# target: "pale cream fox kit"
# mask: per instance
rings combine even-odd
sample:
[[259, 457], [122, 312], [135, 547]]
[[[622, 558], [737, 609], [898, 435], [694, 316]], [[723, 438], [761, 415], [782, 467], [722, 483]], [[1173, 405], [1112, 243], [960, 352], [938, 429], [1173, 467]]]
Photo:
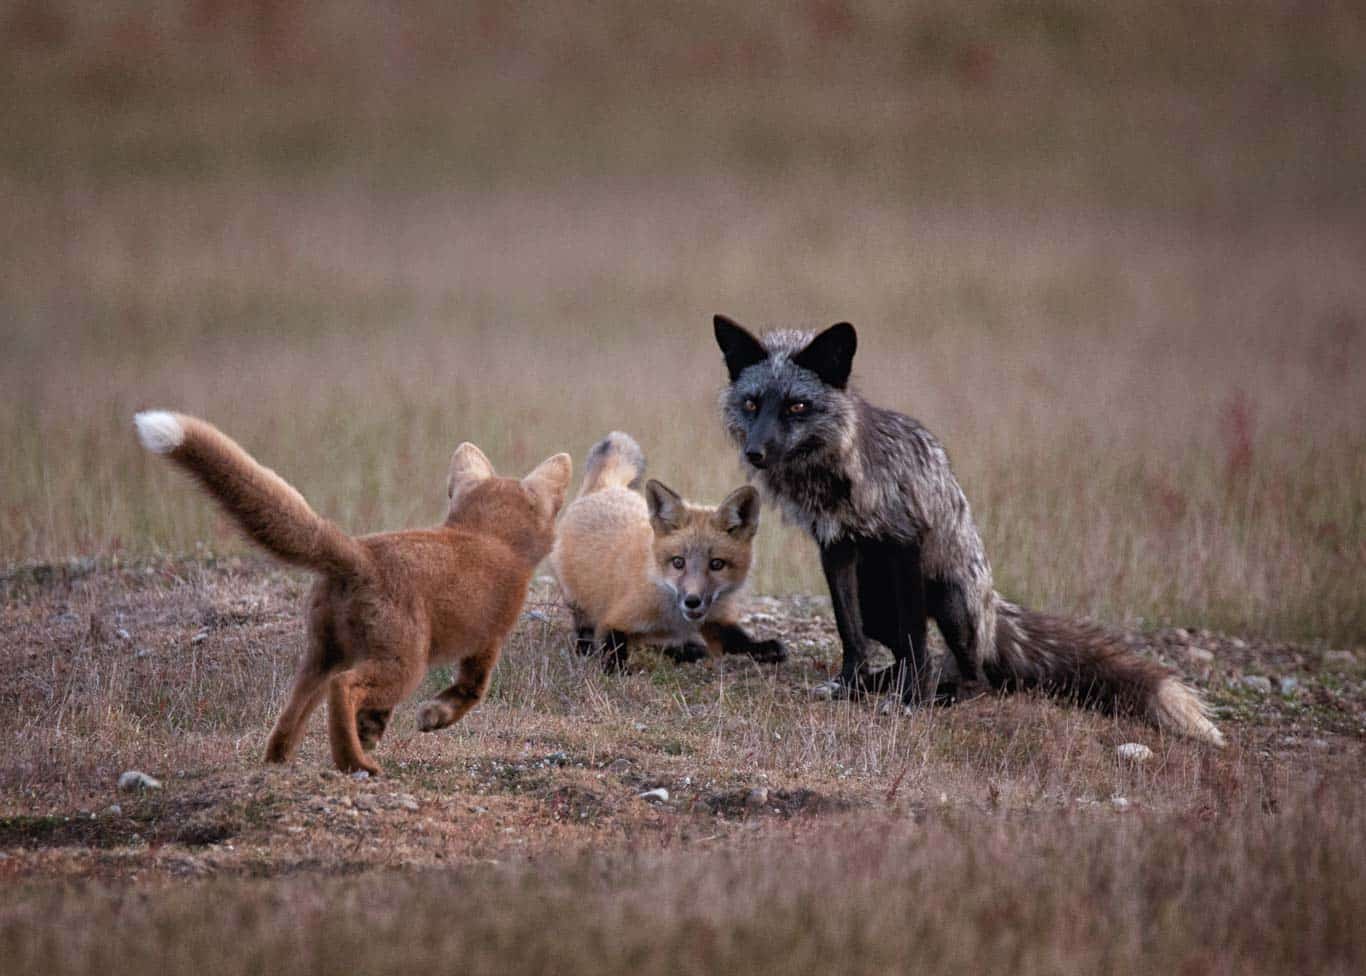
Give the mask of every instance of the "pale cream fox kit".
[[761, 504], [757, 491], [747, 486], [737, 489], [715, 508], [693, 505], [654, 479], [637, 491], [644, 469], [644, 456], [636, 442], [626, 434], [613, 431], [590, 451], [583, 485], [578, 497], [567, 507], [559, 523], [551, 564], [573, 615], [581, 651], [603, 648], [607, 668], [619, 667], [626, 661], [630, 637], [660, 642], [676, 660], [694, 660], [707, 652], [747, 654], [761, 661], [782, 661], [787, 653], [778, 640], [754, 641], [739, 625], [741, 592], [749, 570]]

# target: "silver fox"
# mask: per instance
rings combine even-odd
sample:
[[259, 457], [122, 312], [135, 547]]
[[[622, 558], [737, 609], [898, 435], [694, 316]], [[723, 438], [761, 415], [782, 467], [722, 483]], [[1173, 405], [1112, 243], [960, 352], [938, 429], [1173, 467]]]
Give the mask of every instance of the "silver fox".
[[[750, 475], [791, 521], [809, 532], [818, 545], [844, 652], [840, 674], [817, 692], [844, 698], [868, 690], [899, 689], [907, 706], [921, 704], [936, 695], [937, 681], [926, 652], [927, 619], [933, 618], [952, 653], [966, 690], [985, 682], [1002, 691], [1034, 687], [1098, 708], [1137, 714], [1161, 729], [1217, 745], [1225, 743], [1200, 695], [1162, 665], [1139, 656], [1097, 626], [1023, 609], [996, 594], [989, 564], [967, 500], [937, 439], [915, 419], [871, 404], [847, 387], [858, 340], [853, 326], [843, 321], [817, 334], [791, 330], [775, 331], [758, 338], [725, 316], [715, 316], [713, 329], [731, 380], [721, 396], [723, 421]], [[869, 638], [891, 649], [896, 665], [874, 677], [864, 668]]]

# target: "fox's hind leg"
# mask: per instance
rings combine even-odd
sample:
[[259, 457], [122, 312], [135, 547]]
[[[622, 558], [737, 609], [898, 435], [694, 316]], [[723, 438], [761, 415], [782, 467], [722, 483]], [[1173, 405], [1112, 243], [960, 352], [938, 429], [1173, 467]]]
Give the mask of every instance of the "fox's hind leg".
[[591, 654], [596, 650], [595, 629], [593, 624], [580, 608], [571, 605], [569, 608], [575, 632], [575, 650], [580, 654], [586, 656]]
[[629, 635], [622, 631], [613, 629], [608, 629], [600, 633], [599, 640], [601, 648], [603, 667], [606, 672], [618, 672], [624, 669], [629, 657]]
[[390, 718], [392, 714], [392, 709], [369, 708], [359, 710], [357, 714], [357, 725], [358, 735], [362, 748], [367, 752], [373, 749], [386, 730]]
[[960, 685], [955, 691], [954, 697], [959, 700], [975, 696], [988, 687], [981, 668], [981, 616], [974, 613], [965, 588], [958, 581], [929, 579], [926, 583], [927, 606], [955, 659], [960, 676]]
[[489, 684], [493, 667], [499, 654], [499, 644], [460, 660], [457, 681], [420, 707], [417, 718], [417, 726], [420, 731], [427, 732], [438, 730], [455, 723], [484, 698]]
[[301, 663], [287, 701], [278, 717], [268, 740], [265, 758], [268, 763], [282, 763], [288, 761], [295, 752], [307, 718], [321, 700], [328, 681], [342, 662], [342, 654], [331, 629], [329, 620], [318, 620], [310, 629], [306, 654]]

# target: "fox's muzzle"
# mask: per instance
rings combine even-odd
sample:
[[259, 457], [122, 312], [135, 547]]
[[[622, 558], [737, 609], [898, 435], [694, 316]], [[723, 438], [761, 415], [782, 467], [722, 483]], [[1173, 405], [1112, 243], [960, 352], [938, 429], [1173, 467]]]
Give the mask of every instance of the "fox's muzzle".
[[775, 411], [770, 405], [765, 405], [747, 432], [743, 453], [746, 461], [755, 468], [763, 469], [778, 458], [779, 453], [777, 439], [773, 436], [776, 423]]

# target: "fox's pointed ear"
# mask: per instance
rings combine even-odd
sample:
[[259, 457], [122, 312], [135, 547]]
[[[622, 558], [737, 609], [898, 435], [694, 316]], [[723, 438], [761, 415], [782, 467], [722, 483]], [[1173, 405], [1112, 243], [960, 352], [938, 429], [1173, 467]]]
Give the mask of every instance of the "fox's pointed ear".
[[842, 390], [847, 385], [857, 344], [857, 333], [849, 322], [840, 322], [819, 333], [805, 348], [790, 358], [793, 363], [816, 373], [825, 384]]
[[552, 515], [557, 513], [562, 505], [572, 477], [572, 459], [568, 453], [559, 453], [548, 458], [539, 465], [522, 480], [522, 485], [547, 502]]
[[494, 469], [488, 459], [478, 447], [467, 441], [459, 445], [453, 454], [450, 465], [448, 481], [448, 496], [452, 501], [463, 491], [477, 483], [494, 476]]
[[759, 493], [754, 487], [747, 485], [736, 489], [727, 496], [717, 508], [715, 519], [718, 525], [729, 534], [742, 541], [746, 541], [754, 536], [758, 529], [761, 504]]
[[732, 382], [748, 367], [768, 358], [768, 353], [756, 337], [744, 328], [723, 315], [715, 315], [713, 321], [716, 340], [723, 354], [730, 378]]
[[681, 496], [655, 479], [650, 479], [645, 486], [645, 495], [652, 527], [657, 535], [666, 535], [678, 530], [682, 525], [685, 504]]

